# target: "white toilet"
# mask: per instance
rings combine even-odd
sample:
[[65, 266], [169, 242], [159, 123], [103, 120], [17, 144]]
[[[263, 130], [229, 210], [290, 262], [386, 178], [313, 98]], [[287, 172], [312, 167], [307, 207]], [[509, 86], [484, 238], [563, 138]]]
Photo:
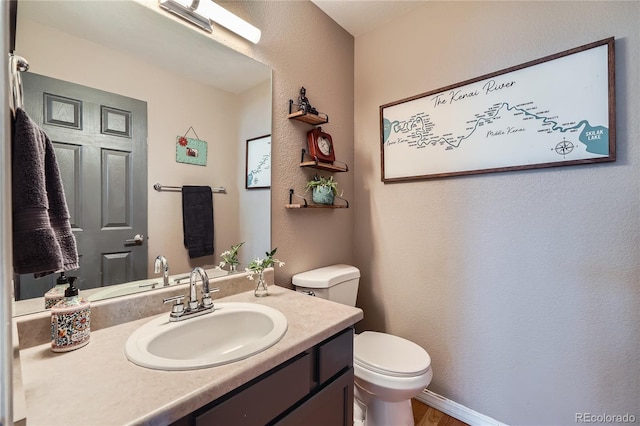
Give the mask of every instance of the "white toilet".
[[[431, 381], [433, 375], [430, 356], [423, 348], [412, 342], [400, 337], [384, 333], [366, 331], [354, 337], [354, 366], [355, 378], [354, 425], [379, 426], [395, 426], [414, 425], [410, 399], [421, 393]], [[348, 265], [334, 265], [293, 275], [292, 282], [297, 290], [339, 303], [355, 306], [360, 276], [359, 269]]]

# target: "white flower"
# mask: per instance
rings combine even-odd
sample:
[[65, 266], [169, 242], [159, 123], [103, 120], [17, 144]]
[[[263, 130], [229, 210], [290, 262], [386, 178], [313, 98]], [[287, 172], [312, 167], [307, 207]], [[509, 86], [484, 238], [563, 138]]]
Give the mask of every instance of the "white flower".
[[262, 274], [265, 269], [272, 266], [277, 264], [280, 268], [286, 264], [273, 257], [277, 249], [274, 249], [270, 252], [266, 252], [267, 257], [263, 259], [256, 257], [249, 263], [247, 268], [245, 270], [249, 273], [248, 278], [253, 280], [254, 274]]
[[245, 243], [243, 242], [232, 246], [230, 250], [223, 251], [220, 255], [222, 261], [220, 264], [221, 268], [226, 265], [231, 265], [231, 266], [239, 264], [238, 257], [238, 251], [240, 247]]

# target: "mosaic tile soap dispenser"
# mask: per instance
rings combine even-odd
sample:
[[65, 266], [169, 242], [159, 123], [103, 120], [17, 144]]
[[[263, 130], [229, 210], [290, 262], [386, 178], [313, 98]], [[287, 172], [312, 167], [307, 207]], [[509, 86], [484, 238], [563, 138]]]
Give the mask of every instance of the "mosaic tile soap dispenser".
[[69, 283], [68, 279], [65, 275], [63, 271], [56, 280], [56, 284], [53, 288], [46, 292], [44, 297], [45, 301], [45, 309], [51, 309], [55, 304], [64, 299], [64, 294], [67, 287], [68, 289]]
[[90, 302], [79, 296], [79, 289], [73, 285], [77, 277], [69, 277], [69, 287], [65, 290], [64, 299], [59, 302], [51, 308], [51, 332], [52, 334], [51, 347], [52, 352], [65, 352], [80, 348], [89, 343], [90, 335], [90, 315], [91, 313]]

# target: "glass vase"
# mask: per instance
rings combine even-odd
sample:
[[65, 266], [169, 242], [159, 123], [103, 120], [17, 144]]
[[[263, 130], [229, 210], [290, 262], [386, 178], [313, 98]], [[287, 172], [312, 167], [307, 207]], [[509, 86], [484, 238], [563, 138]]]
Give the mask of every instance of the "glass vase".
[[268, 296], [268, 291], [267, 284], [266, 280], [264, 276], [264, 271], [260, 271], [258, 275], [256, 287], [254, 293], [255, 297], [263, 297]]
[[230, 274], [237, 273], [237, 264], [229, 264], [229, 272]]

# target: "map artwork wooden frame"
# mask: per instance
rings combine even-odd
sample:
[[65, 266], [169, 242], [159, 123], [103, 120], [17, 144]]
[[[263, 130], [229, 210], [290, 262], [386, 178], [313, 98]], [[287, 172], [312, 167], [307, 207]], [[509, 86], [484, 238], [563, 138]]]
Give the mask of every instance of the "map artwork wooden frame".
[[614, 37], [606, 39], [446, 87], [380, 106], [381, 152], [381, 178], [384, 183], [473, 174], [616, 161], [615, 128], [615, 82]]
[[271, 188], [271, 134], [250, 139], [246, 141], [246, 178], [245, 189], [251, 189]]

